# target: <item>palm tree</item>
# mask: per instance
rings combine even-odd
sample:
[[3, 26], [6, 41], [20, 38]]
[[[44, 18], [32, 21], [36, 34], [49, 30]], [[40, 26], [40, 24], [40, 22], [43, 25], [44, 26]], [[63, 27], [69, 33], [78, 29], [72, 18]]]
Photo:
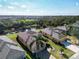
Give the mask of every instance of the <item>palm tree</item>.
[[35, 53], [35, 58], [38, 58], [37, 53], [43, 50], [44, 48], [45, 50], [46, 45], [41, 34], [39, 34], [36, 36], [37, 35], [33, 36], [36, 40], [34, 40], [30, 45], [31, 50], [32, 48], [32, 46], [35, 42], [36, 44], [35, 50], [36, 48]]
[[37, 50], [39, 50], [41, 47], [41, 49], [45, 47], [45, 43], [43, 38], [41, 34], [38, 34], [38, 36], [33, 36], [37, 39], [35, 41], [37, 46]]

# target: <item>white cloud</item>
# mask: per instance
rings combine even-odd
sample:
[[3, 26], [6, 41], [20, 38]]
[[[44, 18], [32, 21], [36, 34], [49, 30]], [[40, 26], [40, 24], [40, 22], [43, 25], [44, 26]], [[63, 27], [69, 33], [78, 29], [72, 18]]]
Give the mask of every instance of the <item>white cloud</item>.
[[18, 6], [20, 4], [17, 2], [12, 2], [9, 4]]
[[78, 6], [79, 4], [78, 2], [76, 2], [76, 6]]
[[28, 6], [24, 5], [21, 5], [21, 8], [26, 8]]
[[3, 6], [1, 5], [0, 5], [1, 8]]
[[15, 7], [13, 6], [7, 6], [8, 9], [15, 9]]
[[63, 10], [61, 13], [59, 13], [60, 11], [57, 12], [57, 11], [49, 13], [48, 11], [42, 12], [37, 11], [39, 10], [33, 11], [35, 10], [27, 12], [21, 11], [20, 12], [18, 11], [4, 10], [6, 11], [1, 10], [0, 13], [0, 15], [79, 15], [79, 12], [78, 11], [74, 11], [70, 12], [71, 11], [67, 12], [69, 11], [65, 11], [65, 14]]

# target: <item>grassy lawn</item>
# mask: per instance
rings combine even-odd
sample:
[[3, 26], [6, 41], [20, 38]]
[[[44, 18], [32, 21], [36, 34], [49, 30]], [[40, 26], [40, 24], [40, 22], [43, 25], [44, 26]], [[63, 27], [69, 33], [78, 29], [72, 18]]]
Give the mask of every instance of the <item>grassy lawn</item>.
[[[56, 44], [50, 40], [49, 39], [47, 43], [50, 45], [50, 46], [55, 48], [55, 51], [51, 51], [51, 54], [55, 57], [57, 58], [55, 59], [60, 59], [60, 54], [59, 53], [62, 48], [64, 50], [64, 54], [69, 58], [70, 57], [75, 53], [65, 48], [63, 48], [63, 47]], [[63, 59], [65, 59], [64, 56]]]
[[36, 29], [37, 32], [39, 32], [43, 30], [44, 29]]
[[26, 55], [25, 53], [26, 56], [26, 59], [32, 59], [32, 58], [26, 51]]
[[12, 33], [14, 34], [7, 34], [6, 36], [11, 39], [11, 40], [16, 41], [17, 33]]

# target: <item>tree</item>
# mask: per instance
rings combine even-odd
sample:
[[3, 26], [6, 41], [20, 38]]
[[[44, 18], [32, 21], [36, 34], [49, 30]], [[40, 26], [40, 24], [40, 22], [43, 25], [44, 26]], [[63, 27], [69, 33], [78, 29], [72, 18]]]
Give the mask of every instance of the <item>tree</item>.
[[[39, 36], [32, 36], [37, 40], [33, 41], [30, 45], [30, 49], [32, 46], [32, 44], [36, 42], [36, 45], [38, 46], [35, 47], [37, 51], [38, 52], [44, 49], [46, 46], [45, 42], [44, 42], [41, 34], [37, 35]], [[35, 55], [36, 58], [38, 58], [37, 53]]]
[[5, 27], [3, 26], [5, 25], [0, 24], [0, 34], [4, 34]]

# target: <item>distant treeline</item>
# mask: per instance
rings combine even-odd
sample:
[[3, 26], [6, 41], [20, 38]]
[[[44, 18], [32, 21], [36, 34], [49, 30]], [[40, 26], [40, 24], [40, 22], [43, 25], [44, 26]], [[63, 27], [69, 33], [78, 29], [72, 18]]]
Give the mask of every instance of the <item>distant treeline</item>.
[[77, 21], [78, 19], [79, 21], [79, 16], [43, 16], [39, 17], [36, 17], [36, 20], [34, 16], [33, 20], [32, 18], [30, 19], [23, 18], [23, 17], [17, 20], [18, 19], [14, 20], [12, 18], [8, 18], [0, 20], [0, 34], [7, 33], [7, 32], [18, 31], [16, 32], [20, 31], [23, 31], [27, 28], [33, 28], [31, 27], [36, 28], [44, 28], [48, 26], [52, 26], [56, 27], [57, 26], [61, 26], [65, 24], [71, 24]]

